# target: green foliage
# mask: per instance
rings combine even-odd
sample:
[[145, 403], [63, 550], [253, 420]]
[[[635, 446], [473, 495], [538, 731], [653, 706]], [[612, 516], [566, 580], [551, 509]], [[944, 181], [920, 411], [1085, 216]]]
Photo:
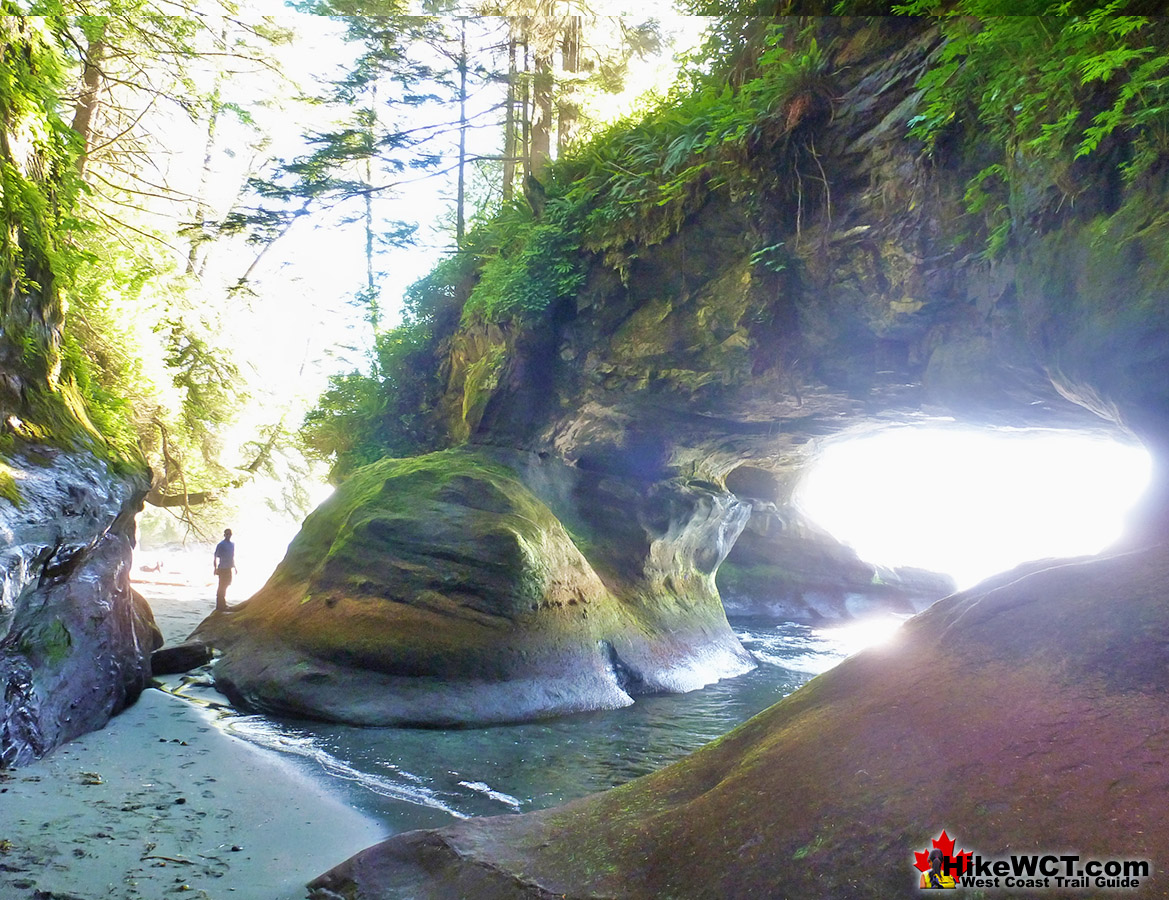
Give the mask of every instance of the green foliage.
[[372, 369], [369, 373], [356, 372], [330, 377], [329, 387], [305, 417], [299, 434], [309, 456], [331, 462], [330, 480], [339, 482], [355, 469], [387, 456], [404, 457], [434, 449], [426, 402], [432, 386], [430, 374], [435, 368], [433, 337], [429, 324], [424, 321], [415, 321], [376, 335]]
[[14, 506], [19, 508], [22, 504], [23, 500], [12, 469], [2, 461], [0, 461], [0, 499], [6, 500]]
[[720, 77], [706, 76], [670, 97], [637, 120], [620, 121], [595, 138], [580, 154], [556, 168], [557, 179], [569, 185], [565, 198], [583, 212], [582, 241], [584, 248], [605, 254], [619, 266], [623, 246], [659, 243], [677, 231], [687, 216], [714, 190], [728, 189], [747, 194], [754, 182], [750, 151], [761, 142], [792, 142], [799, 130], [830, 108], [830, 80], [826, 57], [814, 38], [809, 36], [794, 50], [788, 48], [783, 24], [768, 24], [760, 37], [753, 75], [736, 88]]
[[[992, 253], [1006, 242], [1006, 211], [1012, 190], [1026, 174], [1043, 170], [1064, 194], [1074, 197], [1079, 189], [1073, 167], [1076, 159], [1109, 149], [1124, 179], [1131, 182], [1163, 163], [1169, 153], [1169, 25], [1161, 18], [1120, 15], [1140, 0], [1118, 0], [1105, 4], [1061, 2], [1006, 3], [1002, 0], [965, 0], [949, 6], [939, 25], [946, 40], [934, 63], [919, 81], [924, 94], [919, 114], [910, 121], [910, 131], [924, 141], [927, 151], [936, 151], [940, 140], [963, 126], [974, 141], [989, 142], [1000, 157], [972, 180], [966, 197], [972, 210], [987, 215]], [[939, 0], [919, 0], [896, 7], [899, 14], [930, 14], [943, 8]]]
[[[436, 349], [439, 338], [470, 322], [530, 324], [582, 288], [589, 254], [599, 254], [622, 275], [640, 248], [667, 240], [713, 191], [726, 190], [752, 195], [762, 179], [776, 176], [752, 169], [751, 152], [758, 143], [777, 144], [797, 152], [808, 145], [811, 128], [831, 111], [830, 77], [825, 53], [810, 34], [785, 37], [784, 27], [769, 20], [760, 26], [752, 68], [732, 87], [720, 73], [695, 74], [689, 83], [639, 117], [618, 122], [556, 161], [540, 184], [528, 181], [526, 202], [509, 203], [472, 229], [461, 248], [406, 294], [406, 324], [376, 337], [376, 359], [369, 373], [352, 373], [336, 378], [303, 425], [303, 437], [312, 454], [332, 460], [334, 479], [383, 455], [401, 456], [436, 447], [440, 440], [428, 414], [443, 386], [438, 383]], [[464, 386], [464, 419], [472, 418], [487, 401], [507, 360], [498, 346], [469, 365]], [[771, 271], [781, 271], [791, 261], [780, 244], [760, 249], [753, 262]]]
[[[76, 150], [74, 136], [57, 114], [58, 97], [65, 84], [64, 62], [42, 34], [35, 18], [7, 15], [0, 31], [0, 217], [0, 286], [5, 296], [32, 294], [47, 297], [58, 282], [66, 281], [77, 263], [64, 233], [77, 223], [69, 216], [81, 185], [72, 168]], [[7, 14], [17, 12], [11, 3], [1, 3], [0, 10]]]
[[479, 279], [463, 309], [464, 321], [476, 316], [492, 321], [529, 317], [540, 314], [558, 300], [573, 295], [583, 282], [582, 262], [570, 212], [564, 203], [555, 200], [547, 206], [545, 220], [533, 220], [525, 208], [513, 207], [510, 217], [502, 217], [480, 234], [476, 250], [481, 262]]
[[[22, 398], [14, 420], [12, 437], [71, 447], [85, 446], [117, 467], [139, 467], [142, 461], [126, 415], [125, 403], [99, 386], [93, 377], [94, 367], [76, 332], [63, 327], [62, 295], [74, 290], [92, 257], [82, 247], [90, 225], [75, 215], [82, 185], [75, 166], [77, 137], [58, 115], [59, 96], [65, 85], [65, 63], [51, 41], [52, 17], [5, 16], [0, 29], [0, 178], [0, 295], [5, 299], [0, 315], [0, 353], [22, 381]], [[2, 4], [3, 13], [15, 12], [10, 4]]]
[[138, 432], [135, 427], [130, 399], [110, 386], [95, 372], [97, 368], [74, 331], [70, 330], [64, 334], [62, 350], [62, 375], [78, 394], [89, 420], [120, 458], [139, 460]]

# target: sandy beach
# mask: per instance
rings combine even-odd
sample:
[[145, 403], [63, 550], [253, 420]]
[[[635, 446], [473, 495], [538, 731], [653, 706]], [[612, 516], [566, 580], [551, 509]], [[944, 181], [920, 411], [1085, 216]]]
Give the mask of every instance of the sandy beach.
[[[44, 760], [14, 771], [0, 772], [0, 896], [6, 900], [147, 900], [173, 896], [253, 900], [298, 900], [305, 896], [304, 882], [386, 835], [383, 825], [349, 807], [337, 794], [281, 756], [226, 733], [214, 725], [215, 711], [201, 698], [184, 699], [160, 689], [148, 689], [136, 704], [101, 730], [71, 742]], [[136, 587], [149, 599], [169, 643], [182, 639], [210, 609], [200, 578], [190, 587], [172, 570], [140, 577]], [[168, 687], [180, 687], [181, 678], [166, 678]]]

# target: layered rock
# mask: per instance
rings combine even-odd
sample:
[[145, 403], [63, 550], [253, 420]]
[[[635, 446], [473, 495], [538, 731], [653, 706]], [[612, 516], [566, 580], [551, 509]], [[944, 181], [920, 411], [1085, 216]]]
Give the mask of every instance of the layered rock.
[[1060, 849], [1085, 858], [1154, 860], [1153, 880], [1141, 879], [1139, 896], [1161, 896], [1159, 861], [1169, 855], [1169, 812], [1163, 803], [1165, 734], [1169, 733], [1169, 655], [1163, 637], [1169, 627], [1169, 547], [1162, 545], [1105, 558], [1031, 565], [933, 605], [906, 625], [893, 643], [854, 656], [723, 738], [661, 772], [559, 808], [517, 816], [470, 820], [437, 831], [407, 833], [364, 851], [313, 882], [314, 897], [379, 898], [591, 898], [856, 897], [905, 896], [918, 884], [913, 852], [928, 849], [944, 827], [960, 846], [989, 858]]
[[[625, 705], [639, 692], [690, 689], [753, 665], [727, 626], [712, 583], [720, 552], [703, 527], [703, 517], [724, 528], [729, 494], [677, 486], [655, 511], [661, 520], [647, 525], [633, 515], [635, 488], [612, 481], [593, 484], [599, 495], [617, 496], [624, 521], [614, 520], [606, 545], [590, 542], [585, 514], [567, 525], [508, 468], [482, 453], [455, 450], [407, 460], [387, 460], [359, 471], [307, 520], [271, 580], [237, 612], [210, 617], [195, 634], [224, 651], [215, 668], [216, 685], [246, 707], [365, 724], [481, 724]], [[534, 477], [539, 461], [529, 461], [529, 477], [568, 510], [579, 490], [561, 466]], [[638, 569], [622, 556], [660, 564]]]
[[4, 685], [0, 722], [0, 767], [20, 765], [43, 755], [65, 741], [99, 727], [138, 696], [150, 679], [150, 654], [162, 642], [147, 604], [129, 585], [135, 518], [147, 486], [141, 475], [116, 475], [90, 455], [45, 447], [27, 447], [9, 458], [15, 477], [16, 501], [0, 500], [0, 524], [5, 544], [0, 582], [0, 675]]

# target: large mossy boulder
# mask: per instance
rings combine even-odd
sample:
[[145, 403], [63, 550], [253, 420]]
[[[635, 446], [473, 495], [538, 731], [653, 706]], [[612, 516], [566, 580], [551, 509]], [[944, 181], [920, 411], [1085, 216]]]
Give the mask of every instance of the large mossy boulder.
[[[224, 651], [215, 668], [217, 685], [246, 707], [360, 724], [482, 724], [626, 705], [634, 693], [661, 689], [697, 667], [693, 654], [703, 654], [709, 674], [689, 688], [750, 667], [718, 607], [660, 621], [654, 611], [611, 592], [556, 515], [504, 466], [474, 451], [452, 450], [410, 459], [382, 461], [357, 472], [309, 517], [270, 581], [238, 611], [211, 616], [196, 634]], [[678, 636], [697, 620], [710, 620], [707, 640], [685, 643]]]
[[[927, 849], [944, 828], [963, 847], [988, 858], [1024, 853], [1067, 852], [1086, 858], [1153, 860], [1154, 873], [1133, 896], [1164, 896], [1159, 862], [1169, 857], [1169, 807], [1165, 806], [1165, 751], [1169, 720], [1169, 548], [1164, 545], [1105, 558], [1032, 564], [939, 602], [907, 624], [895, 641], [851, 658], [721, 739], [658, 773], [553, 810], [462, 822], [440, 830], [399, 835], [356, 856], [313, 882], [314, 897], [438, 899], [456, 896], [646, 900], [767, 897], [907, 897], [917, 886], [914, 852]], [[1086, 892], [1049, 890], [1051, 896], [1086, 896]], [[1031, 896], [1031, 892], [1003, 889], [996, 896]]]

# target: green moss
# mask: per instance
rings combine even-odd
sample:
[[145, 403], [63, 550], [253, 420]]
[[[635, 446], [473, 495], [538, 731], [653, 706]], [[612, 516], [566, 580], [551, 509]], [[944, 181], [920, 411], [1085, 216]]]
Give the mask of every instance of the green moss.
[[473, 430], [480, 420], [492, 394], [498, 386], [507, 358], [506, 348], [500, 344], [489, 348], [486, 353], [468, 367], [466, 372], [463, 389], [462, 418], [467, 428]]
[[721, 591], [749, 593], [761, 592], [778, 593], [788, 588], [795, 588], [803, 584], [801, 579], [781, 566], [769, 564], [755, 564], [743, 565], [727, 560], [720, 565], [716, 574], [716, 581]]
[[15, 507], [20, 507], [23, 502], [19, 489], [15, 479], [13, 470], [5, 464], [0, 461], [0, 497], [8, 501]]
[[72, 637], [65, 625], [58, 617], [50, 621], [40, 624], [22, 633], [17, 645], [20, 652], [31, 658], [42, 660], [51, 664], [58, 664], [68, 656], [72, 647]]
[[793, 853], [792, 858], [795, 860], [802, 860], [811, 855], [820, 851], [824, 846], [826, 842], [823, 835], [817, 835], [813, 841], [800, 847]]
[[[520, 532], [556, 522], [549, 511], [517, 481], [512, 471], [473, 452], [457, 448], [404, 459], [386, 459], [357, 470], [307, 519], [291, 544], [281, 573], [293, 581], [305, 581], [312, 571], [338, 555], [349, 551], [348, 540], [356, 524], [372, 515], [398, 515], [405, 519], [418, 518], [420, 505], [433, 501], [437, 493], [455, 477], [480, 479], [505, 496], [513, 507]], [[363, 515], [353, 516], [359, 509]]]
[[145, 473], [147, 466], [131, 429], [107, 437], [92, 421], [86, 403], [73, 382], [65, 382], [56, 389], [32, 388], [26, 391], [26, 407], [15, 430], [16, 441], [45, 444], [67, 450], [87, 450], [106, 463], [115, 474], [126, 475]]

